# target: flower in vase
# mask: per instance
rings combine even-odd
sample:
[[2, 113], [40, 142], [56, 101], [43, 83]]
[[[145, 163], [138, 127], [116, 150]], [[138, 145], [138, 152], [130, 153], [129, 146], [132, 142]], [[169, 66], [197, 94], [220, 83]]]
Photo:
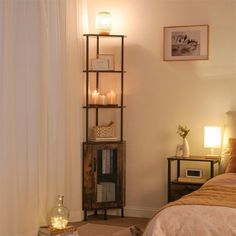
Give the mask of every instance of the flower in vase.
[[185, 126], [179, 125], [178, 128], [177, 132], [180, 136], [180, 138], [181, 136], [184, 140], [188, 134], [190, 130], [187, 126]]

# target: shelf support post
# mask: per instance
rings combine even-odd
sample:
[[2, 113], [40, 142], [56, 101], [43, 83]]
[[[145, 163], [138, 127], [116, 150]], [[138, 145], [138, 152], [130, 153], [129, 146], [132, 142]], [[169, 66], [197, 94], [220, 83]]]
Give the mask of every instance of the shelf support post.
[[89, 123], [88, 125], [89, 121], [89, 111], [88, 107], [89, 103], [89, 71], [88, 73], [89, 69], [89, 37], [90, 36], [86, 35], [86, 142], [88, 142], [88, 131]]
[[123, 96], [124, 98], [124, 36], [122, 36], [121, 39], [121, 108], [120, 117], [121, 115], [120, 120], [121, 120], [120, 131], [120, 139], [122, 143], [123, 140], [123, 112], [124, 100]]

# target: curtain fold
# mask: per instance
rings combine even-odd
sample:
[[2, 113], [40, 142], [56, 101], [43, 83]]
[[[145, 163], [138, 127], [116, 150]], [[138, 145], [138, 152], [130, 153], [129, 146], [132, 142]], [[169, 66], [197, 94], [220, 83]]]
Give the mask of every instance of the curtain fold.
[[79, 220], [81, 212], [81, 138], [82, 134], [81, 113], [81, 73], [82, 69], [81, 54], [82, 11], [83, 3], [79, 0], [2, 0], [0, 4], [0, 181], [1, 185], [0, 192], [1, 196], [0, 205], [0, 235], [9, 236], [27, 236], [37, 235], [38, 227], [46, 224], [49, 211], [55, 203], [57, 194], [65, 194], [65, 203], [71, 211], [71, 220]]

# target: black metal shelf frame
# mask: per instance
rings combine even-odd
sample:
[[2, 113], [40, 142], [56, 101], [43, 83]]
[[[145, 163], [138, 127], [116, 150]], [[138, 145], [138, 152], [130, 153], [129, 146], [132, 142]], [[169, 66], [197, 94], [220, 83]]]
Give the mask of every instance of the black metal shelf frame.
[[[120, 109], [120, 142], [124, 141], [123, 140], [123, 124], [124, 110], [123, 112], [124, 106], [124, 75], [127, 71], [124, 71], [124, 41], [125, 35], [110, 35], [90, 34], [83, 34], [86, 38], [86, 68], [84, 71], [86, 74], [86, 105], [82, 107], [86, 109], [86, 142], [89, 142], [88, 129], [89, 131], [89, 109], [92, 108], [96, 110], [95, 121], [96, 125], [97, 127], [99, 123], [99, 109], [102, 108], [116, 108]], [[89, 59], [90, 61], [89, 55], [90, 37], [96, 37], [96, 54], [99, 55], [100, 51], [100, 38], [113, 37], [120, 38], [121, 42], [121, 66], [120, 70], [95, 71], [89, 69]], [[89, 74], [91, 73], [96, 73], [96, 90], [99, 90], [99, 87], [100, 73], [120, 73], [120, 86], [121, 90], [120, 101], [120, 106], [91, 106], [89, 103]]]

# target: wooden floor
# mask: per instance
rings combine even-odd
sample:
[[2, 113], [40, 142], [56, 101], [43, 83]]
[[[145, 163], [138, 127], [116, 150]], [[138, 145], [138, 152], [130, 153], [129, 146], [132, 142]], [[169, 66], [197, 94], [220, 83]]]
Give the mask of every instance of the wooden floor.
[[73, 225], [77, 226], [77, 227], [87, 223], [101, 224], [118, 226], [127, 227], [134, 225], [135, 225], [141, 229], [144, 230], [149, 220], [150, 219], [145, 218], [127, 217], [122, 218], [119, 216], [108, 216], [108, 220], [104, 220], [103, 217], [103, 215], [96, 215], [98, 216], [91, 215], [93, 216], [89, 216], [87, 221], [80, 222], [76, 223], [73, 223]]

